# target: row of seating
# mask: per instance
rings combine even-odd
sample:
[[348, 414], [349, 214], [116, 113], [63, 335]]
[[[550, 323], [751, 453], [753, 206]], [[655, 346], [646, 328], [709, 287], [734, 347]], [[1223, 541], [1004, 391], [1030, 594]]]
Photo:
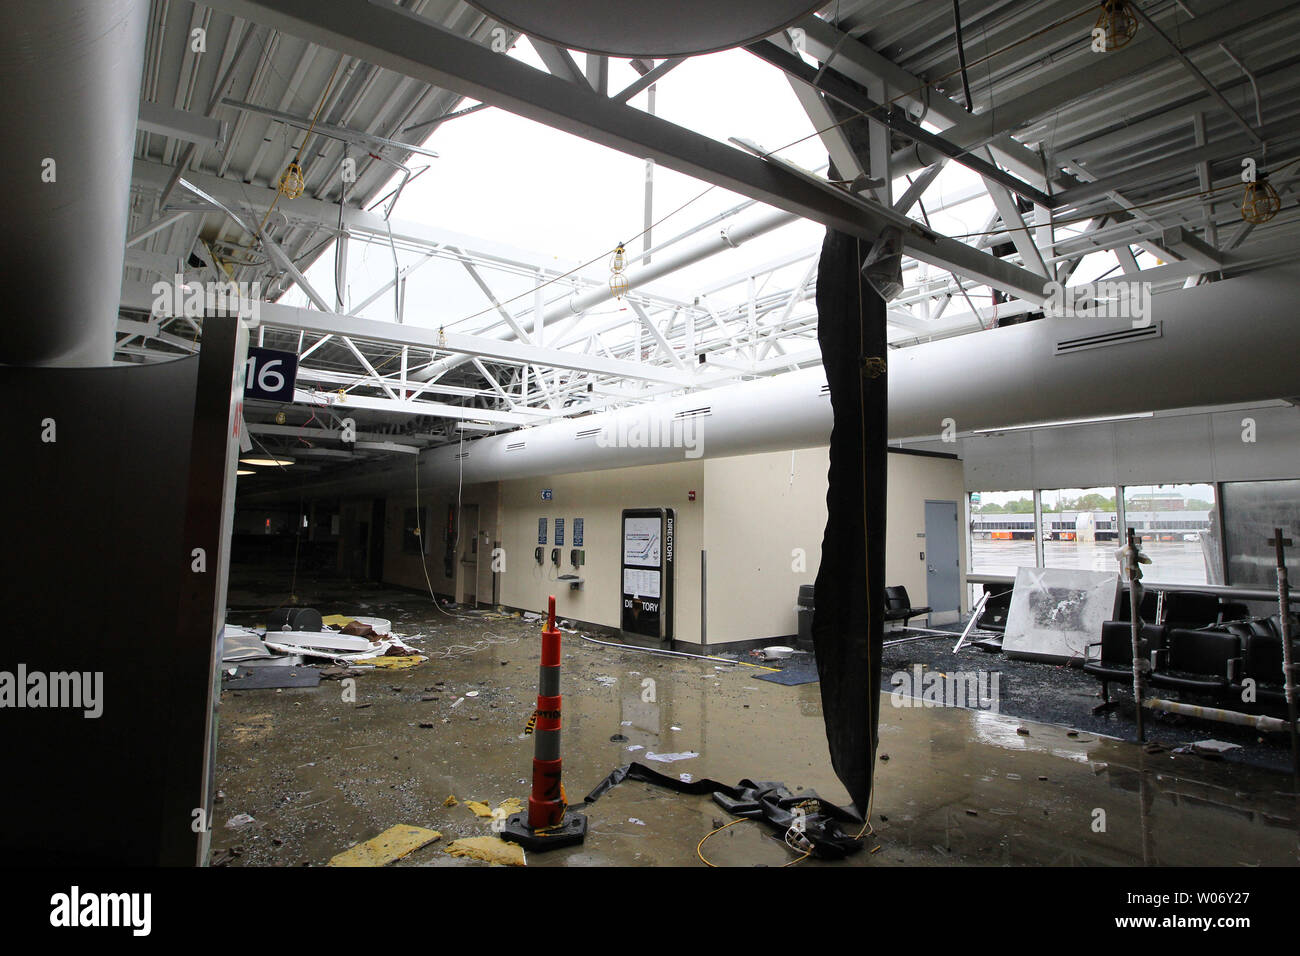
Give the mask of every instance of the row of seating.
[[[931, 613], [932, 608], [928, 606], [913, 607], [907, 589], [903, 586], [894, 586], [885, 588], [884, 611], [884, 620], [888, 622], [901, 620], [906, 628], [912, 618]], [[798, 596], [798, 608], [810, 610], [815, 606], [815, 585], [800, 585]], [[811, 627], [811, 615], [807, 614], [809, 625]]]
[[[1139, 653], [1152, 665], [1146, 679], [1149, 686], [1183, 692], [1230, 705], [1234, 709], [1252, 709], [1246, 687], [1252, 686], [1255, 706], [1272, 711], [1285, 706], [1282, 641], [1279, 616], [1265, 619], [1231, 622], [1216, 627], [1196, 629], [1165, 624], [1143, 624], [1139, 632]], [[1131, 625], [1124, 621], [1104, 622], [1100, 641], [1090, 646], [1101, 649], [1098, 657], [1084, 663], [1084, 670], [1101, 681], [1103, 700], [1109, 703], [1109, 683], [1116, 682], [1128, 686], [1132, 679]], [[1292, 639], [1293, 654], [1300, 654], [1300, 643]], [[1300, 633], [1300, 623], [1293, 624], [1292, 634]]]

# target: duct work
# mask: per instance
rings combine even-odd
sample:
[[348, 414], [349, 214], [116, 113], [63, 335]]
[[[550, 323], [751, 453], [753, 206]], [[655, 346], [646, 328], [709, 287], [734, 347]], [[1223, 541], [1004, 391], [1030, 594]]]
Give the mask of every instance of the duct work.
[[[655, 264], [628, 275], [629, 288], [634, 288], [656, 280], [762, 235], [797, 221], [798, 216], [778, 210], [769, 210], [749, 216], [722, 228], [716, 236], [658, 260]], [[556, 305], [542, 313], [540, 323], [536, 314], [524, 322], [524, 327], [532, 336], [552, 323], [584, 312], [615, 297], [609, 286], [600, 286]], [[414, 381], [425, 381], [437, 379], [449, 371], [472, 360], [472, 356], [460, 355], [443, 359], [410, 376]], [[506, 341], [518, 338], [511, 328], [496, 331], [492, 336]]]
[[[1300, 328], [1289, 308], [1300, 288], [1300, 267], [1287, 266], [1152, 297], [1150, 326], [1135, 330], [1130, 321], [1089, 318], [1050, 318], [889, 352], [888, 439], [938, 438], [950, 417], [958, 435], [1010, 426], [1285, 398], [1297, 391], [1292, 356], [1300, 351]], [[685, 457], [714, 458], [823, 445], [829, 441], [832, 417], [825, 370], [814, 368], [686, 394], [647, 405], [625, 407], [446, 446], [421, 454], [420, 475], [426, 486], [501, 480], [680, 461]], [[347, 478], [327, 479], [311, 488], [333, 494], [409, 487], [413, 479], [409, 461]], [[691, 441], [611, 444], [609, 436], [630, 436], [636, 429], [646, 436], [688, 437]], [[1184, 369], [1200, 365], [1208, 353], [1218, 362], [1214, 376], [1188, 376]]]
[[0, 161], [9, 190], [7, 211], [10, 222], [23, 225], [6, 231], [0, 255], [3, 285], [17, 298], [0, 344], [0, 364], [86, 366], [111, 364], [122, 272], [132, 158], [148, 10], [148, 0], [82, 0], [53, 3], [43, 0], [9, 0], [0, 6], [0, 88], [6, 92], [10, 136]]

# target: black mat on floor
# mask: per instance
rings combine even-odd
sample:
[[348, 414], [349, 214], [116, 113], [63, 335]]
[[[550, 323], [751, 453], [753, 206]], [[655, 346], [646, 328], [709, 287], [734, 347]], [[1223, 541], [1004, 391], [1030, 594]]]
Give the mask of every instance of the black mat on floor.
[[858, 836], [850, 836], [846, 830], [862, 830], [862, 818], [854, 812], [824, 801], [811, 789], [791, 793], [782, 783], [744, 779], [733, 787], [710, 779], [685, 781], [663, 774], [639, 763], [634, 762], [614, 770], [585, 797], [584, 805], [592, 804], [612, 788], [629, 779], [649, 783], [681, 793], [698, 795], [709, 794], [720, 807], [738, 817], [764, 822], [784, 837], [796, 825], [811, 844], [811, 855], [821, 859], [839, 859], [860, 851], [864, 845]]
[[320, 682], [320, 671], [311, 667], [265, 666], [253, 668], [239, 667], [235, 677], [225, 680], [222, 685], [224, 689], [243, 690], [294, 688], [304, 688], [317, 687]]
[[771, 673], [758, 674], [758, 679], [786, 686], [795, 686], [817, 682], [819, 678], [815, 660], [810, 657], [793, 662], [787, 662], [781, 670]]

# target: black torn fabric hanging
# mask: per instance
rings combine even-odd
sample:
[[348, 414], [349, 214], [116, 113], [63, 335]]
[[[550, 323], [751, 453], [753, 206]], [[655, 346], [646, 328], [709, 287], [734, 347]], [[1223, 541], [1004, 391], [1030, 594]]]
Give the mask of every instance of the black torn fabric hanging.
[[779, 835], [783, 835], [798, 823], [801, 832], [811, 846], [811, 856], [821, 859], [839, 859], [862, 850], [863, 843], [860, 838], [841, 829], [842, 824], [856, 833], [862, 829], [862, 819], [852, 812], [821, 799], [812, 789], [792, 793], [781, 783], [743, 779], [735, 787], [706, 779], [687, 782], [658, 772], [642, 764], [634, 762], [614, 770], [586, 796], [584, 803], [593, 803], [614, 787], [628, 779], [658, 785], [681, 793], [712, 796], [715, 803], [734, 816], [766, 822]]
[[886, 303], [864, 280], [860, 270], [872, 244], [829, 229], [822, 247], [817, 284], [818, 336], [833, 412], [827, 498], [827, 520], [816, 582], [812, 631], [831, 765], [865, 819], [870, 803], [878, 732], [883, 624], [887, 455]]

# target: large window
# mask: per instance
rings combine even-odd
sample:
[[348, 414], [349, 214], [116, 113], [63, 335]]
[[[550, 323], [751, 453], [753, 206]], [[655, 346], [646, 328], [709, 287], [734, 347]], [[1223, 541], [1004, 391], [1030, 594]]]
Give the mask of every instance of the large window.
[[1116, 490], [1112, 487], [1052, 489], [1041, 491], [1041, 502], [1044, 548], [1044, 563], [1046, 567], [1101, 571], [1118, 571], [1118, 563], [1115, 557], [1117, 532], [1116, 509]]
[[971, 553], [969, 567], [975, 573], [1015, 575], [1017, 568], [1023, 566], [1032, 567], [1036, 566], [1033, 491], [1012, 491], [1008, 492], [974, 492], [970, 494], [970, 512], [971, 520], [970, 541]]
[[1142, 549], [1153, 561], [1143, 572], [1144, 578], [1152, 582], [1176, 584], [1223, 584], [1220, 567], [1217, 508], [1215, 489], [1211, 484], [1175, 484], [1171, 485], [1130, 486], [1124, 487], [1125, 524], [1142, 539]]
[[1277, 582], [1275, 549], [1268, 544], [1278, 527], [1297, 544], [1287, 549], [1288, 576], [1293, 587], [1300, 583], [1300, 529], [1300, 480], [1232, 482], [1223, 484], [1223, 503], [1226, 528], [1227, 582], [1235, 586], [1274, 588]]

